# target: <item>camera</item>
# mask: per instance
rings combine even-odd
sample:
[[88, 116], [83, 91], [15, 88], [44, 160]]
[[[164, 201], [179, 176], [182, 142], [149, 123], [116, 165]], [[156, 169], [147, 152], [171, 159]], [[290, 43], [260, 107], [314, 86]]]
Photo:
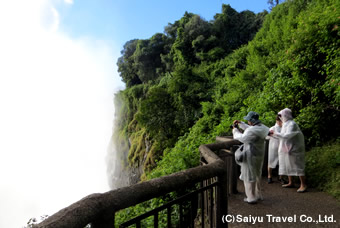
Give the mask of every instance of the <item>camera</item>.
[[233, 129], [234, 128], [238, 128], [238, 124], [236, 123], [229, 126], [231, 127], [229, 128]]

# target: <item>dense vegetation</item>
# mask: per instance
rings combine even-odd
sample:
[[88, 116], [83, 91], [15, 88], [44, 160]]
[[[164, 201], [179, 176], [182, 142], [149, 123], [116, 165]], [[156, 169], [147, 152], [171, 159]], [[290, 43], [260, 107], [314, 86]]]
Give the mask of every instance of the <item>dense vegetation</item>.
[[[117, 115], [118, 125], [116, 139], [121, 142], [128, 140], [130, 144], [128, 158], [129, 166], [142, 166], [144, 170], [143, 179], [148, 179], [165, 175], [198, 165], [199, 160], [198, 145], [214, 142], [216, 135], [230, 135], [230, 125], [234, 119], [241, 119], [250, 110], [258, 112], [262, 121], [268, 126], [274, 125], [276, 113], [286, 107], [292, 108], [295, 119], [304, 133], [308, 150], [314, 147], [307, 156], [307, 176], [310, 172], [310, 183], [315, 183], [320, 174], [316, 171], [326, 166], [329, 172], [338, 172], [340, 163], [339, 146], [336, 142], [339, 136], [340, 73], [340, 44], [339, 33], [340, 16], [339, 12], [340, 2], [336, 0], [287, 0], [272, 9], [270, 13], [264, 12], [257, 14], [249, 11], [237, 12], [228, 5], [222, 5], [222, 12], [215, 15], [213, 20], [207, 21], [197, 15], [186, 12], [181, 19], [165, 27], [164, 33], [159, 33], [146, 40], [131, 40], [126, 43], [117, 64], [122, 79], [126, 84], [126, 89], [116, 94], [116, 101], [123, 105]], [[334, 186], [339, 187], [339, 177], [335, 174]], [[332, 167], [327, 165], [327, 161], [333, 159]], [[316, 162], [315, 154], [320, 158], [320, 163]], [[339, 196], [339, 190], [333, 194]]]
[[[208, 22], [197, 15], [186, 12], [182, 18], [174, 23], [166, 25], [164, 34], [159, 33], [147, 40], [131, 40], [126, 43], [117, 64], [120, 75], [128, 88], [116, 95], [116, 102], [122, 103], [124, 107], [120, 109], [120, 114], [118, 126], [119, 135], [128, 137], [130, 141], [129, 155], [128, 156], [130, 164], [142, 163], [146, 171], [150, 171], [156, 166], [156, 162], [164, 155], [164, 151], [168, 151], [174, 147], [179, 138], [190, 132], [190, 128], [205, 114], [202, 107], [202, 102], [213, 103], [217, 86], [223, 78], [224, 58], [243, 45], [247, 44], [255, 35], [261, 26], [267, 12], [256, 14], [249, 11], [237, 12], [228, 5], [222, 5], [222, 13], [215, 15], [214, 20]], [[150, 141], [151, 148], [147, 148], [145, 140]], [[192, 166], [192, 161], [187, 165]], [[215, 122], [208, 125], [216, 125]]]

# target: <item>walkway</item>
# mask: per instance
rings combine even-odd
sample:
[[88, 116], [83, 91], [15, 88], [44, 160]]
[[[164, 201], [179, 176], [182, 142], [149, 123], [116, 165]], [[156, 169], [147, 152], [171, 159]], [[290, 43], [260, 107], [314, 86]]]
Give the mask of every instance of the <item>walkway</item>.
[[[235, 228], [242, 227], [301, 227], [340, 227], [340, 202], [333, 197], [326, 193], [318, 191], [314, 189], [308, 189], [308, 192], [304, 193], [296, 193], [297, 188], [285, 189], [287, 188], [282, 188], [280, 182], [275, 182], [271, 184], [267, 184], [265, 178], [262, 179], [262, 188], [264, 200], [256, 204], [252, 205], [243, 202], [244, 194], [244, 189], [243, 182], [238, 181], [238, 188], [239, 194], [231, 195], [229, 201], [228, 213], [235, 216], [239, 215], [239, 217], [243, 216], [244, 221], [255, 218], [259, 219], [263, 218], [263, 222], [256, 222], [255, 224], [242, 222], [229, 223], [229, 227]], [[296, 219], [296, 222], [280, 222], [278, 217], [290, 219]], [[319, 220], [319, 215], [322, 219], [319, 223], [313, 222], [307, 222], [308, 219]], [[321, 222], [323, 220], [332, 219], [337, 222]], [[277, 221], [269, 221], [270, 216], [276, 217]], [[306, 220], [306, 222], [302, 222], [302, 220]]]

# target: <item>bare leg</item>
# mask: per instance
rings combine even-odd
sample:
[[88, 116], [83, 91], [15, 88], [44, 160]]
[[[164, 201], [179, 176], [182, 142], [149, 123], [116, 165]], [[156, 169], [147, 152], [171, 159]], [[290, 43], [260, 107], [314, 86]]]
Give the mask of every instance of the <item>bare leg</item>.
[[306, 188], [307, 187], [306, 182], [306, 177], [304, 176], [299, 176], [300, 180], [300, 184], [301, 182], [299, 190], [302, 190]]
[[271, 169], [268, 165], [268, 178], [272, 178], [272, 167]]
[[288, 185], [293, 185], [292, 178], [293, 180], [292, 176], [288, 176]]
[[290, 188], [288, 187], [293, 187], [293, 180], [292, 176], [288, 176], [288, 184], [281, 185], [283, 186], [281, 187], [288, 188], [286, 187]]
[[267, 183], [269, 184], [273, 183], [272, 178], [272, 168], [268, 166], [268, 178]]

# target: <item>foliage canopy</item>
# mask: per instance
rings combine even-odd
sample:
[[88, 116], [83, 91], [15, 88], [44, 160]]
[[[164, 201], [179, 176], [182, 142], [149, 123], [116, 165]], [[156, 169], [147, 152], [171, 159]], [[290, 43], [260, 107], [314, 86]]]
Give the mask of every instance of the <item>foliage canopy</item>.
[[[131, 166], [137, 163], [143, 166], [144, 171], [143, 180], [162, 176], [198, 165], [199, 161], [198, 145], [214, 142], [216, 135], [231, 135], [229, 126], [234, 119], [242, 119], [249, 110], [258, 112], [263, 123], [269, 126], [274, 125], [277, 112], [286, 107], [292, 108], [294, 116], [305, 136], [307, 148], [324, 145], [339, 138], [340, 73], [340, 19], [339, 15], [340, 1], [334, 0], [287, 0], [278, 5], [279, 1], [269, 1], [273, 8], [270, 14], [266, 11], [256, 14], [249, 11], [237, 12], [228, 5], [222, 5], [222, 12], [215, 15], [213, 20], [207, 21], [195, 14], [186, 12], [180, 20], [170, 23], [165, 27], [164, 34], [159, 33], [147, 40], [131, 40], [125, 44], [117, 63], [120, 75], [126, 84], [126, 89], [116, 94], [116, 100], [120, 100], [123, 105], [116, 119], [120, 139], [130, 140], [129, 162]], [[312, 152], [307, 158], [307, 173], [315, 173], [325, 162], [319, 165], [314, 165], [316, 152]], [[335, 146], [322, 155], [326, 160], [331, 157], [340, 157], [333, 153], [339, 146]], [[128, 210], [131, 216], [138, 211], [144, 211], [143, 206], [139, 206], [134, 210]], [[147, 203], [147, 207], [157, 205], [158, 200]], [[334, 187], [339, 185], [333, 180]]]
[[126, 89], [115, 95], [125, 103], [118, 121], [120, 126], [118, 130], [128, 138], [139, 131], [144, 132], [139, 134], [144, 140], [134, 140], [140, 143], [150, 142], [150, 147], [135, 146], [129, 157], [136, 157], [134, 153], [141, 155], [143, 165], [146, 179], [168, 174], [197, 165], [199, 160], [198, 145], [213, 142], [217, 135], [230, 135], [229, 126], [234, 119], [241, 119], [250, 110], [257, 111], [266, 125], [271, 126], [275, 123], [276, 113], [287, 106], [291, 109], [306, 138], [307, 148], [318, 146], [339, 137], [339, 123], [340, 85], [339, 69], [340, 63], [339, 14], [340, 2], [335, 0], [287, 0], [280, 4], [276, 1], [271, 1], [274, 7], [270, 13], [266, 11], [256, 14], [250, 11], [237, 12], [228, 5], [222, 5], [222, 13], [217, 13], [212, 21], [206, 21], [198, 15], [186, 12], [182, 18], [166, 26], [164, 33], [157, 33], [149, 39], [128, 41], [124, 46], [117, 64], [122, 79], [126, 84]]

